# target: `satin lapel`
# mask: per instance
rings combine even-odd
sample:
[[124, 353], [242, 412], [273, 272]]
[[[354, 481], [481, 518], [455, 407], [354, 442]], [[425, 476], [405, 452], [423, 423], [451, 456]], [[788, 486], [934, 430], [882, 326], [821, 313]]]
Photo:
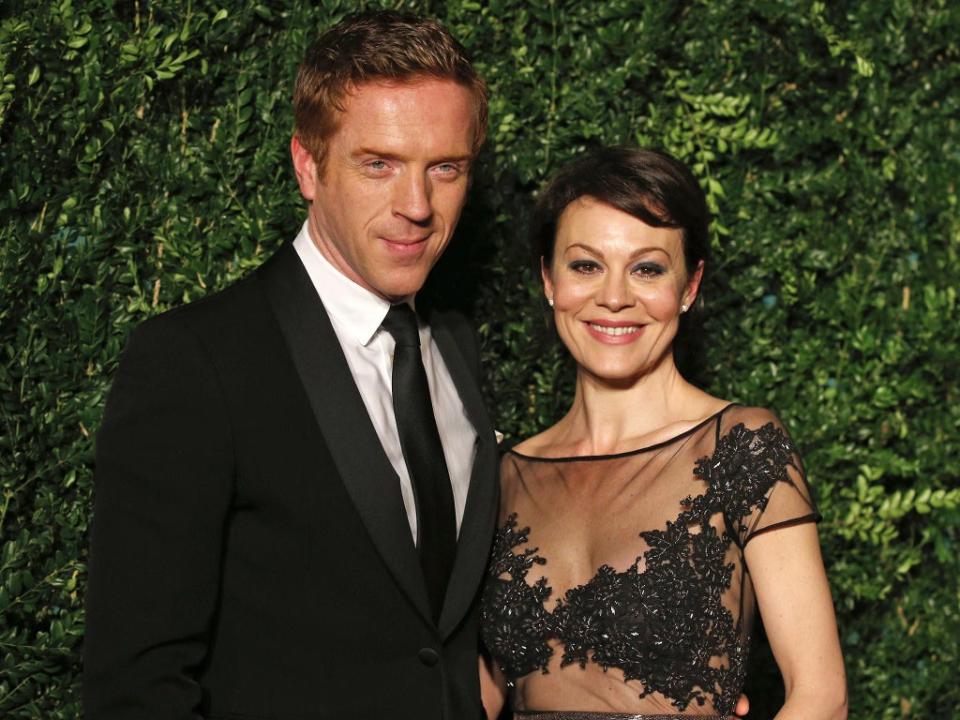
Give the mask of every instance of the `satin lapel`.
[[259, 272], [309, 401], [343, 482], [374, 544], [399, 585], [427, 620], [431, 618], [428, 596], [401, 495], [399, 480], [384, 452], [348, 366], [333, 328], [313, 285], [292, 245], [286, 244]]
[[478, 385], [459, 348], [455, 338], [441, 318], [431, 318], [431, 332], [448, 368], [468, 416], [478, 435], [475, 459], [457, 545], [456, 556], [439, 624], [440, 637], [445, 638], [455, 629], [469, 609], [476, 595], [487, 564], [497, 509], [498, 487], [496, 474], [498, 455], [495, 437]]

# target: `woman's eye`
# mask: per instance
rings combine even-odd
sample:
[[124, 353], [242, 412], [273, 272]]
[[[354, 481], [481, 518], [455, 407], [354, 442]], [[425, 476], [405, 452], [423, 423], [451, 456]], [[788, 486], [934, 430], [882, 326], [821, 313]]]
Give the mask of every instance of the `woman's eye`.
[[591, 274], [600, 270], [599, 264], [593, 261], [587, 260], [580, 260], [578, 261], [574, 261], [569, 264], [570, 269], [577, 273], [586, 274]]
[[666, 270], [661, 264], [646, 262], [638, 264], [634, 269], [634, 272], [645, 277], [655, 277], [663, 274]]

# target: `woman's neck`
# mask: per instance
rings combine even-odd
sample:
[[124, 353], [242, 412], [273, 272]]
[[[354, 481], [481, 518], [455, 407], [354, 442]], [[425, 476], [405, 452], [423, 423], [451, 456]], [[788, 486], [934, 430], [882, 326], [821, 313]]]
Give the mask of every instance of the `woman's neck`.
[[575, 398], [569, 411], [556, 426], [550, 444], [563, 448], [572, 455], [593, 455], [615, 453], [658, 442], [681, 432], [691, 423], [719, 409], [721, 402], [687, 382], [676, 368], [672, 356], [668, 356], [652, 370], [630, 381], [613, 383], [599, 379], [582, 368], [578, 369]]

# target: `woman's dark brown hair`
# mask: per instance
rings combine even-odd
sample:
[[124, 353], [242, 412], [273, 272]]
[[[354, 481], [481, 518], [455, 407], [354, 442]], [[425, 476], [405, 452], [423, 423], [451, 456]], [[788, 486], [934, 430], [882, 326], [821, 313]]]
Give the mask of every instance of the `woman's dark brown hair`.
[[627, 213], [654, 227], [676, 228], [682, 230], [685, 262], [688, 273], [694, 272], [701, 261], [708, 261], [710, 245], [708, 232], [709, 214], [704, 194], [697, 180], [685, 165], [665, 152], [658, 150], [616, 146], [594, 149], [561, 169], [540, 194], [537, 202], [532, 229], [532, 243], [538, 271], [541, 258], [548, 269], [552, 263], [557, 227], [561, 215], [568, 205], [579, 198], [589, 197]]

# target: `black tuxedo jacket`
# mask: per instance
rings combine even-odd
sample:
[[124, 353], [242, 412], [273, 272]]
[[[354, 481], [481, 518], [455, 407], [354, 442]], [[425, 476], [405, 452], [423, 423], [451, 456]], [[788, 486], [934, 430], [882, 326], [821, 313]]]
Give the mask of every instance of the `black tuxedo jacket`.
[[477, 384], [477, 356], [474, 336], [461, 318], [430, 316], [431, 329], [478, 436], [475, 460], [451, 578], [439, 623], [434, 622], [395, 474], [379, 442], [323, 307], [294, 249], [288, 244], [249, 278], [216, 295], [148, 321], [134, 331], [122, 358], [97, 440], [96, 481], [85, 644], [84, 701], [87, 720], [219, 718], [468, 720], [480, 717], [476, 600], [488, 553], [496, 511], [496, 444]]

